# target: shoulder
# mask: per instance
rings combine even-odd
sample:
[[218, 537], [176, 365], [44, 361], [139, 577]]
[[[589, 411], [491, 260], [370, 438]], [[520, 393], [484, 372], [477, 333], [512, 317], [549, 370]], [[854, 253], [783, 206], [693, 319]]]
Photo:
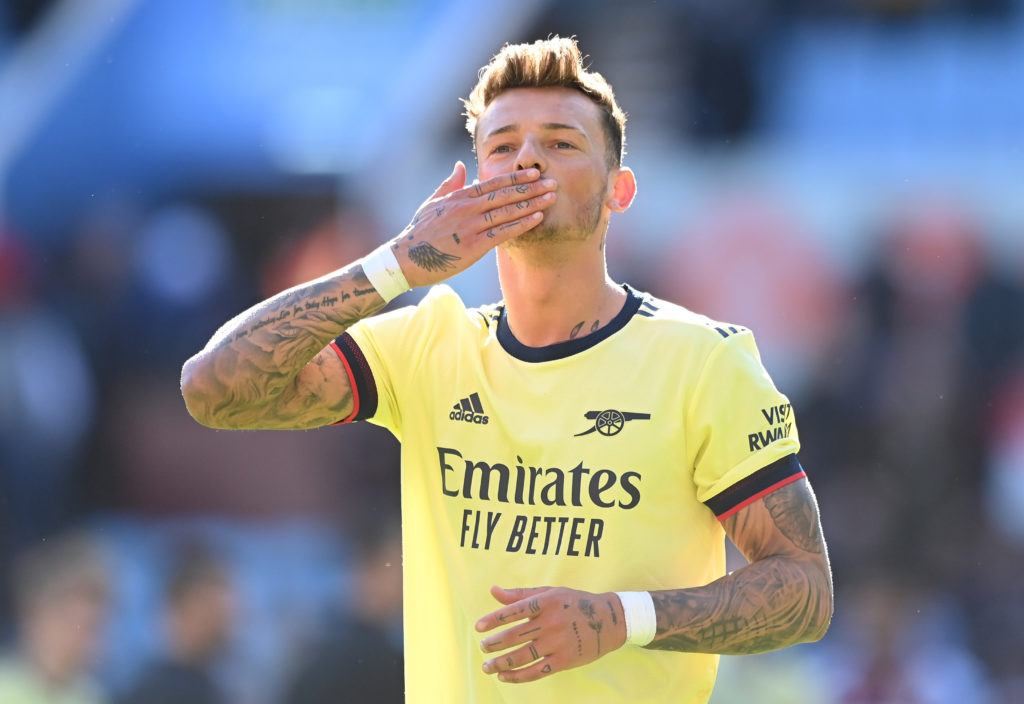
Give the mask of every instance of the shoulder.
[[368, 331], [377, 336], [386, 336], [399, 333], [406, 340], [420, 336], [431, 337], [450, 333], [454, 329], [470, 324], [480, 324], [473, 321], [483, 322], [480, 315], [467, 308], [459, 295], [447, 285], [440, 284], [431, 287], [419, 302], [382, 312], [360, 321], [349, 329], [357, 339]]
[[429, 288], [426, 293], [417, 303], [385, 312], [362, 321], [386, 320], [390, 318], [403, 318], [413, 320], [449, 320], [455, 322], [479, 319], [492, 309], [497, 308], [497, 304], [476, 308], [467, 308], [459, 294], [446, 284], [438, 284]]
[[504, 307], [503, 301], [469, 308], [465, 304], [459, 294], [446, 284], [439, 284], [432, 287], [418, 305], [420, 317], [429, 322], [430, 329], [438, 332], [443, 330], [450, 334], [459, 330], [475, 334], [479, 334], [485, 337], [496, 328]]
[[659, 350], [676, 359], [694, 382], [704, 378], [706, 384], [713, 378], [717, 384], [727, 376], [740, 385], [744, 379], [759, 379], [766, 374], [753, 332], [747, 327], [736, 323], [718, 320], [647, 293], [639, 293], [641, 301], [636, 313], [634, 329], [642, 344], [652, 350]]
[[731, 338], [745, 338], [752, 339], [753, 335], [749, 328], [735, 323], [721, 321], [691, 310], [681, 305], [656, 297], [649, 293], [633, 291], [641, 300], [635, 316], [642, 319], [644, 326], [649, 328], [652, 333], [670, 336], [691, 346], [706, 348], [709, 352]]

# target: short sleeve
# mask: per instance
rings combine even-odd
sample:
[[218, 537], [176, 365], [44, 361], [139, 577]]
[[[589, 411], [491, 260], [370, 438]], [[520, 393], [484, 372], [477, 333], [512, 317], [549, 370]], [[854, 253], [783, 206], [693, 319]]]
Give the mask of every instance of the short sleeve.
[[691, 465], [698, 496], [721, 520], [768, 493], [805, 475], [796, 457], [800, 445], [792, 407], [786, 396], [779, 392], [764, 368], [751, 331], [741, 329], [719, 341], [708, 355], [691, 395], [685, 418]]
[[365, 420], [388, 429], [400, 439], [403, 414], [403, 398], [413, 384], [438, 336], [438, 320], [450, 306], [461, 305], [461, 301], [448, 286], [434, 286], [418, 305], [404, 307], [364, 319], [353, 325], [331, 344], [344, 364], [353, 393], [353, 412], [340, 423]]

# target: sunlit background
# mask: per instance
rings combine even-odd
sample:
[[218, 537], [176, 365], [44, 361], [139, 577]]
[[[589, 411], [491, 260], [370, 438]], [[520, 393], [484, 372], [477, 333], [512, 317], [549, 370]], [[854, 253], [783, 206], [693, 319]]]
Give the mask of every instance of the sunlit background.
[[[505, 42], [575, 34], [628, 113], [626, 163], [636, 171], [640, 190], [632, 210], [612, 221], [608, 252], [614, 278], [755, 331], [768, 369], [793, 402], [804, 446], [801, 457], [819, 497], [836, 580], [836, 620], [823, 642], [764, 656], [724, 659], [713, 704], [1009, 704], [1024, 701], [1024, 4], [1016, 0], [492, 0], [8, 0], [0, 5], [0, 637], [14, 651], [71, 653], [50, 667], [68, 682], [87, 674], [101, 701], [138, 701], [153, 661], [200, 641], [191, 673], [229, 704], [298, 704], [321, 701], [390, 701], [401, 644], [397, 444], [370, 425], [305, 432], [213, 432], [191, 421], [178, 392], [179, 369], [225, 319], [267, 295], [346, 264], [398, 232], [458, 159], [475, 163], [459, 113], [479, 68]], [[491, 257], [453, 281], [473, 306], [500, 297]], [[45, 625], [47, 616], [82, 636], [77, 644]], [[17, 665], [0, 666], [0, 692]], [[349, 700], [329, 694], [347, 682]]]

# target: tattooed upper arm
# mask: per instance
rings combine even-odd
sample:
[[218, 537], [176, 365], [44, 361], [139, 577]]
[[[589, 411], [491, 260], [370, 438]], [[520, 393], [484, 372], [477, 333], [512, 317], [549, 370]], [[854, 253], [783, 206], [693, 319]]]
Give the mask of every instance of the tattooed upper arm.
[[804, 477], [778, 489], [739, 511], [723, 521], [723, 526], [730, 538], [750, 562], [777, 555], [783, 555], [824, 561], [826, 552], [816, 500], [809, 483]]
[[816, 502], [807, 480], [803, 478], [778, 489], [746, 507], [723, 521], [723, 526], [729, 536], [743, 554], [751, 562], [775, 555], [804, 554], [823, 554], [824, 548]]
[[274, 410], [269, 422], [277, 429], [295, 429], [319, 427], [337, 422], [351, 414], [353, 407], [353, 397], [349, 377], [337, 353], [330, 347], [326, 347], [317, 354], [300, 372], [276, 400]]

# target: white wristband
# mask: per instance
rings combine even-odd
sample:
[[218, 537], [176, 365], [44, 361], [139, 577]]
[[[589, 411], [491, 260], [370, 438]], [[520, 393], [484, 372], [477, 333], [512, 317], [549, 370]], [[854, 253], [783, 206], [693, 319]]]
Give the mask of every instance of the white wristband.
[[402, 271], [389, 243], [385, 243], [365, 257], [361, 262], [364, 273], [369, 281], [384, 300], [389, 302], [404, 292], [408, 291], [411, 287]]
[[626, 643], [642, 646], [649, 644], [657, 633], [657, 620], [653, 600], [649, 592], [645, 591], [638, 592], [616, 592], [622, 604], [626, 629]]

